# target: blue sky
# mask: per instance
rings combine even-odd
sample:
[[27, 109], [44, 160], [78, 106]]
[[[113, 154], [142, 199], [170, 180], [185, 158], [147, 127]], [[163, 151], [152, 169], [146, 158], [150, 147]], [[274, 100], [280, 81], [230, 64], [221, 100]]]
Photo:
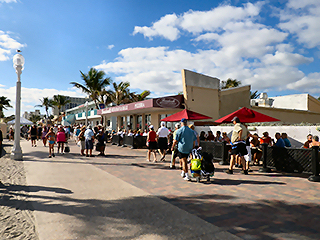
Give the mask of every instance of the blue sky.
[[[40, 98], [57, 94], [76, 96], [84, 96], [79, 90], [73, 89], [69, 82], [74, 81], [81, 82], [79, 70], [87, 73], [91, 66], [103, 70], [115, 81], [129, 81], [133, 91], [151, 90], [153, 96], [175, 94], [182, 90], [181, 79], [181, 69], [185, 68], [224, 80], [231, 77], [240, 80], [244, 85], [251, 84], [252, 90], [265, 91], [271, 96], [299, 93], [309, 93], [314, 96], [320, 96], [319, 48], [320, 44], [320, 0], [258, 1], [215, 1], [211, 0], [193, 1], [182, 0], [158, 1], [138, 0], [134, 1], [82, 0], [57, 0], [53, 1], [33, 0], [0, 0], [0, 95], [10, 98], [13, 106], [15, 102], [15, 93], [16, 75], [12, 65], [12, 59], [16, 49], [21, 49], [26, 62], [22, 77], [22, 111], [33, 111]], [[14, 108], [4, 113], [9, 115], [14, 113]]]

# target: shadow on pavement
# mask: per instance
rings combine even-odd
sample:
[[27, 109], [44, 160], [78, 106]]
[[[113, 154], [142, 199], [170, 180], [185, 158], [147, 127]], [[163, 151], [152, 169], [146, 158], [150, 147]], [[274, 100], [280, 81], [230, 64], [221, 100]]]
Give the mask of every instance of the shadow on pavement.
[[[96, 236], [105, 236], [106, 232], [109, 239], [129, 239], [152, 235], [165, 236], [171, 239], [181, 239], [182, 234], [201, 233], [201, 227], [193, 223], [193, 217], [181, 217], [176, 209], [152, 196], [145, 196], [116, 200], [76, 199], [64, 195], [59, 197], [47, 196], [39, 196], [30, 194], [27, 201], [21, 204], [18, 199], [8, 200], [2, 203], [10, 207], [18, 206], [24, 210], [32, 210], [64, 214], [76, 217], [81, 223], [81, 227], [74, 229], [80, 239], [88, 238]], [[229, 203], [235, 196], [215, 194], [211, 195], [198, 195], [183, 197], [174, 196], [170, 197], [159, 197], [168, 202], [221, 228], [246, 239], [261, 239], [272, 240], [281, 238], [304, 239], [318, 239], [320, 232], [318, 226], [320, 208], [318, 204], [291, 204], [281, 201], [258, 200], [254, 203]], [[19, 195], [19, 192], [8, 192], [13, 195]], [[39, 192], [42, 186], [38, 186], [39, 190], [33, 190]]]
[[71, 190], [63, 188], [55, 187], [45, 187], [41, 186], [19, 185], [8, 184], [6, 185], [0, 185], [0, 188], [5, 188], [7, 192], [11, 191], [16, 192], [22, 191], [29, 192], [37, 192], [42, 191], [53, 192], [63, 194], [71, 194], [73, 193]]
[[223, 179], [215, 178], [216, 177], [212, 178], [211, 182], [208, 182], [204, 181], [200, 183], [208, 184], [227, 185], [234, 185], [247, 184], [251, 184], [256, 185], [254, 184], [263, 185], [268, 185], [272, 184], [281, 185], [286, 185], [286, 183], [274, 181], [262, 181], [248, 180], [240, 179], [242, 180], [228, 179]]
[[[184, 197], [162, 197], [162, 199], [178, 207], [207, 221], [244, 239], [259, 239], [264, 240], [287, 239], [304, 239], [308, 240], [315, 239], [319, 239], [320, 233], [318, 226], [320, 218], [320, 205], [315, 203], [313, 204], [290, 204], [284, 201], [270, 200], [259, 200], [254, 203], [238, 203], [235, 200], [232, 204], [229, 200], [234, 196], [222, 195], [196, 195]], [[209, 197], [210, 201], [206, 201]]]

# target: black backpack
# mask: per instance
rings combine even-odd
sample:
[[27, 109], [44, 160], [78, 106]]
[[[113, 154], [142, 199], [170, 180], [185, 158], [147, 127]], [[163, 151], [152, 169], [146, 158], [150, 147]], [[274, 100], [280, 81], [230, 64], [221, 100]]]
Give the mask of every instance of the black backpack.
[[202, 159], [201, 169], [208, 173], [212, 173], [216, 170], [215, 169], [213, 162], [213, 155], [210, 153], [209, 155], [207, 152], [203, 152], [205, 153], [202, 153], [203, 161]]

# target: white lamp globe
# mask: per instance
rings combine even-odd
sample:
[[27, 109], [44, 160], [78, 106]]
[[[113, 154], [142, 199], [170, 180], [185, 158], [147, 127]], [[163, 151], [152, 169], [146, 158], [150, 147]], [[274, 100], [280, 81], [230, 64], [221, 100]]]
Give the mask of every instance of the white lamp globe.
[[16, 54], [15, 56], [14, 54], [13, 61], [13, 65], [15, 69], [17, 66], [21, 66], [23, 71], [25, 61], [23, 56], [20, 54]]

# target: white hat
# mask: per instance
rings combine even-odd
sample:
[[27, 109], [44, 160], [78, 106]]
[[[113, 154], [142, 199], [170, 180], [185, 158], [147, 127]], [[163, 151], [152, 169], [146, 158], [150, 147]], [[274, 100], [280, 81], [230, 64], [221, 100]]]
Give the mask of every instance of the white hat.
[[154, 128], [154, 126], [152, 125], [150, 125], [149, 128], [150, 129]]
[[161, 126], [165, 126], [165, 122], [162, 121], [161, 124]]
[[180, 124], [178, 123], [176, 123], [175, 126], [175, 128], [180, 128]]

